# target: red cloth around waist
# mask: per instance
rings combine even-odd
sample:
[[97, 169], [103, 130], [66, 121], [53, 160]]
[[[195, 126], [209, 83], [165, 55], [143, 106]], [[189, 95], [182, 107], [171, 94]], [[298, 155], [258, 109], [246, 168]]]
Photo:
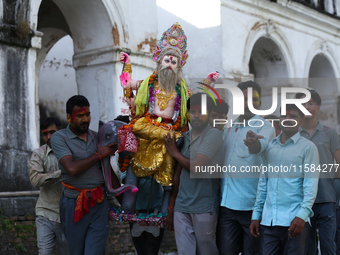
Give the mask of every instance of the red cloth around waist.
[[88, 192], [91, 192], [91, 197], [90, 206], [92, 207], [96, 205], [97, 203], [101, 203], [104, 199], [104, 195], [101, 186], [91, 189], [78, 189], [70, 185], [63, 182], [61, 183], [67, 188], [76, 191], [80, 192], [77, 198], [74, 216], [74, 222], [78, 222], [79, 220], [83, 218], [84, 214], [89, 212], [89, 203]]

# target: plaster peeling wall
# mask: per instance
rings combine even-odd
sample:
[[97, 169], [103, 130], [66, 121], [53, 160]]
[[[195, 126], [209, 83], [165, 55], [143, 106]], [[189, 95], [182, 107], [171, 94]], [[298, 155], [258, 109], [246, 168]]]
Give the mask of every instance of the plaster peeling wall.
[[73, 42], [71, 36], [65, 36], [56, 43], [47, 55], [41, 66], [39, 76], [39, 97], [40, 113], [42, 117], [49, 116], [53, 116], [57, 117], [66, 124], [66, 101], [72, 96], [78, 94], [75, 71], [72, 65], [73, 47]]
[[[296, 3], [292, 3], [288, 6], [282, 1], [275, 3], [267, 1], [260, 1], [248, 0], [236, 1], [232, 0], [228, 1], [221, 1], [222, 22], [223, 66], [226, 71], [232, 77], [234, 73], [247, 77], [247, 72], [248, 58], [240, 52], [243, 48], [246, 51], [252, 51], [252, 45], [244, 45], [245, 35], [249, 35], [253, 26], [258, 22], [262, 22], [271, 21], [284, 37], [283, 41], [291, 51], [292, 61], [294, 65], [294, 74], [289, 74], [300, 78], [304, 77], [304, 68], [308, 52], [315, 40], [321, 38], [326, 41], [331, 45], [338, 45], [337, 34], [337, 28], [339, 21], [322, 14]], [[277, 30], [273, 29], [268, 31], [268, 37], [275, 36]], [[237, 20], [237, 25], [230, 25], [230, 20]], [[339, 54], [337, 51], [335, 58], [338, 58]], [[279, 47], [283, 46], [280, 42]]]
[[[338, 40], [338, 29], [340, 21], [295, 2], [279, 0], [275, 2], [251, 0], [221, 0], [222, 53], [223, 69], [227, 78], [237, 81], [247, 80], [253, 78], [249, 71], [259, 69], [253, 65], [260, 64], [253, 61], [249, 62], [257, 42], [264, 38], [271, 39], [277, 46], [278, 58], [284, 58], [288, 72], [287, 79], [281, 79], [281, 86], [295, 86], [306, 87], [310, 86], [308, 79], [310, 77], [309, 73], [314, 57], [320, 53], [328, 59], [328, 65], [323, 65], [321, 59], [316, 59], [325, 70], [322, 75], [314, 70], [315, 75], [320, 79], [324, 75], [333, 77], [333, 82], [324, 82], [316, 88], [322, 95], [324, 103], [321, 109], [320, 120], [340, 131], [339, 120], [335, 119], [339, 115], [337, 106], [339, 91], [339, 80], [334, 79], [339, 77], [340, 44]], [[270, 85], [264, 92], [263, 105], [267, 110], [271, 104], [271, 95], [270, 86], [278, 83], [269, 79], [273, 77], [284, 77], [284, 72], [278, 68], [273, 76], [274, 67], [267, 63], [260, 63], [265, 65], [261, 67], [268, 72], [261, 75], [265, 80], [259, 81], [260, 85]], [[253, 58], [258, 58], [258, 52], [254, 53]], [[324, 112], [336, 112], [332, 115]]]

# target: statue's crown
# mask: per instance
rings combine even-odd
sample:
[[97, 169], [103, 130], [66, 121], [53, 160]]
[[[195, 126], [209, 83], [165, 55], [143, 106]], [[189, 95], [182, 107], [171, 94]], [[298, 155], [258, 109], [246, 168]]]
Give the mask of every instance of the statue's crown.
[[179, 62], [180, 68], [184, 66], [188, 57], [187, 50], [186, 52], [187, 42], [187, 38], [181, 26], [176, 21], [169, 29], [164, 32], [160, 40], [155, 48], [154, 47], [153, 54], [153, 59], [157, 62], [161, 60], [161, 53], [168, 49], [172, 49], [178, 52], [178, 53], [181, 57], [180, 58], [180, 64]]

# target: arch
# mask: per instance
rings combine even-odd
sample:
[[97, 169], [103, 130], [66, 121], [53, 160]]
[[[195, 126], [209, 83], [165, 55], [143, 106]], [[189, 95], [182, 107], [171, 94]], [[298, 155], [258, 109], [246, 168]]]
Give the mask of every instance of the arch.
[[[37, 104], [39, 83], [38, 82], [40, 67], [49, 49], [62, 37], [67, 34], [72, 37], [74, 53], [73, 58], [73, 66], [76, 70], [76, 80], [78, 87], [78, 93], [87, 97], [91, 102], [91, 111], [94, 112], [91, 124], [91, 128], [96, 130], [99, 119], [106, 121], [112, 119], [119, 113], [119, 109], [123, 104], [115, 95], [122, 92], [120, 86], [116, 86], [116, 69], [115, 62], [117, 57], [116, 51], [121, 46], [126, 46], [129, 38], [123, 20], [124, 12], [120, 5], [118, 0], [76, 0], [72, 1], [64, 0], [47, 0], [43, 2], [40, 0], [30, 0], [30, 20], [31, 28], [35, 30], [42, 30], [45, 34], [42, 41], [42, 49], [34, 51], [37, 51], [36, 59], [32, 58], [29, 64], [35, 68], [33, 76], [35, 78], [34, 82], [36, 103]], [[46, 6], [55, 12], [50, 15], [39, 14], [39, 9]], [[39, 111], [36, 109], [36, 119], [39, 119]], [[44, 26], [39, 25], [43, 19]], [[33, 83], [28, 85], [33, 87]]]
[[[84, 0], [66, 1], [68, 0], [60, 1], [55, 1], [56, 4], [63, 13], [69, 25], [72, 24], [70, 27], [73, 39], [78, 40], [78, 45], [80, 45], [80, 49], [75, 48], [76, 52], [83, 50], [83, 40], [87, 38], [76, 37], [81, 35], [77, 32], [81, 29], [87, 30], [91, 32], [91, 38], [102, 38], [105, 34], [107, 39], [103, 39], [106, 43], [112, 39], [112, 44], [123, 45], [126, 40], [127, 35], [124, 28], [125, 26], [121, 15], [124, 16], [124, 12], [118, 1], [106, 0]], [[42, 0], [30, 0], [30, 10], [29, 21], [32, 29], [37, 31], [38, 21], [38, 13]], [[106, 26], [91, 26], [96, 22], [87, 21], [100, 20], [107, 24]], [[112, 38], [113, 34], [119, 35], [117, 39]], [[89, 15], [91, 15], [91, 19], [88, 19]], [[74, 21], [78, 19], [78, 23]]]
[[324, 125], [332, 127], [339, 131], [340, 125], [338, 118], [339, 114], [338, 97], [340, 93], [338, 80], [339, 74], [339, 69], [334, 57], [333, 51], [327, 42], [323, 42], [318, 39], [312, 46], [308, 53], [305, 68], [305, 76], [309, 78], [306, 81], [306, 86], [315, 89], [319, 94], [321, 96], [322, 102], [320, 110], [318, 114], [318, 118]]
[[282, 52], [279, 47], [274, 41], [269, 38], [264, 37], [260, 37], [254, 45], [249, 62], [249, 71], [253, 74], [255, 78], [288, 78], [288, 71], [287, 64], [284, 57]]
[[66, 101], [72, 96], [78, 93], [78, 87], [76, 81], [76, 72], [72, 65], [73, 47], [73, 39], [68, 35], [66, 35], [61, 38], [52, 37], [56, 42], [50, 47], [42, 52], [42, 54], [38, 57], [37, 62], [39, 62], [39, 76], [37, 77], [39, 89], [39, 106], [40, 120], [50, 116], [53, 116], [59, 118], [64, 128], [68, 124], [65, 117], [66, 115]]
[[[315, 57], [320, 56], [324, 56], [324, 57], [329, 63], [334, 73], [334, 78], [339, 78], [340, 76], [339, 66], [335, 58], [336, 55], [330, 45], [325, 41], [318, 40], [313, 43], [313, 44], [309, 51], [308, 51], [304, 69], [304, 77], [306, 77], [310, 78], [309, 73], [310, 73], [310, 69], [312, 65], [313, 60], [315, 60]], [[340, 85], [338, 81], [336, 87], [337, 85], [338, 92], [340, 92]]]
[[251, 59], [251, 55], [254, 47], [257, 42], [260, 38], [267, 38], [271, 40], [276, 44], [283, 56], [285, 60], [287, 66], [288, 74], [287, 78], [291, 78], [295, 77], [295, 67], [292, 55], [292, 51], [289, 44], [287, 43], [288, 41], [280, 29], [270, 20], [266, 21], [259, 21], [254, 24], [246, 40], [243, 57], [243, 69], [245, 73], [249, 73], [249, 63]]

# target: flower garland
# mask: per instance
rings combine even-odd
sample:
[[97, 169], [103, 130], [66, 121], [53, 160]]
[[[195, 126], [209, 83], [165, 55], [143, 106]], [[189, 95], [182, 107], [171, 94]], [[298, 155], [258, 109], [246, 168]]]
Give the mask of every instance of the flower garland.
[[170, 123], [169, 123], [158, 121], [158, 119], [151, 119], [151, 114], [148, 112], [145, 117], [148, 121], [149, 123], [154, 125], [158, 127], [161, 127], [165, 129], [170, 131], [174, 131], [178, 129], [180, 125], [181, 118], [179, 115], [178, 117], [174, 125], [173, 125]]
[[119, 164], [119, 168], [122, 173], [124, 173], [127, 169], [129, 165], [131, 159], [131, 155], [126, 155], [124, 161], [120, 155], [119, 156], [118, 162]]

